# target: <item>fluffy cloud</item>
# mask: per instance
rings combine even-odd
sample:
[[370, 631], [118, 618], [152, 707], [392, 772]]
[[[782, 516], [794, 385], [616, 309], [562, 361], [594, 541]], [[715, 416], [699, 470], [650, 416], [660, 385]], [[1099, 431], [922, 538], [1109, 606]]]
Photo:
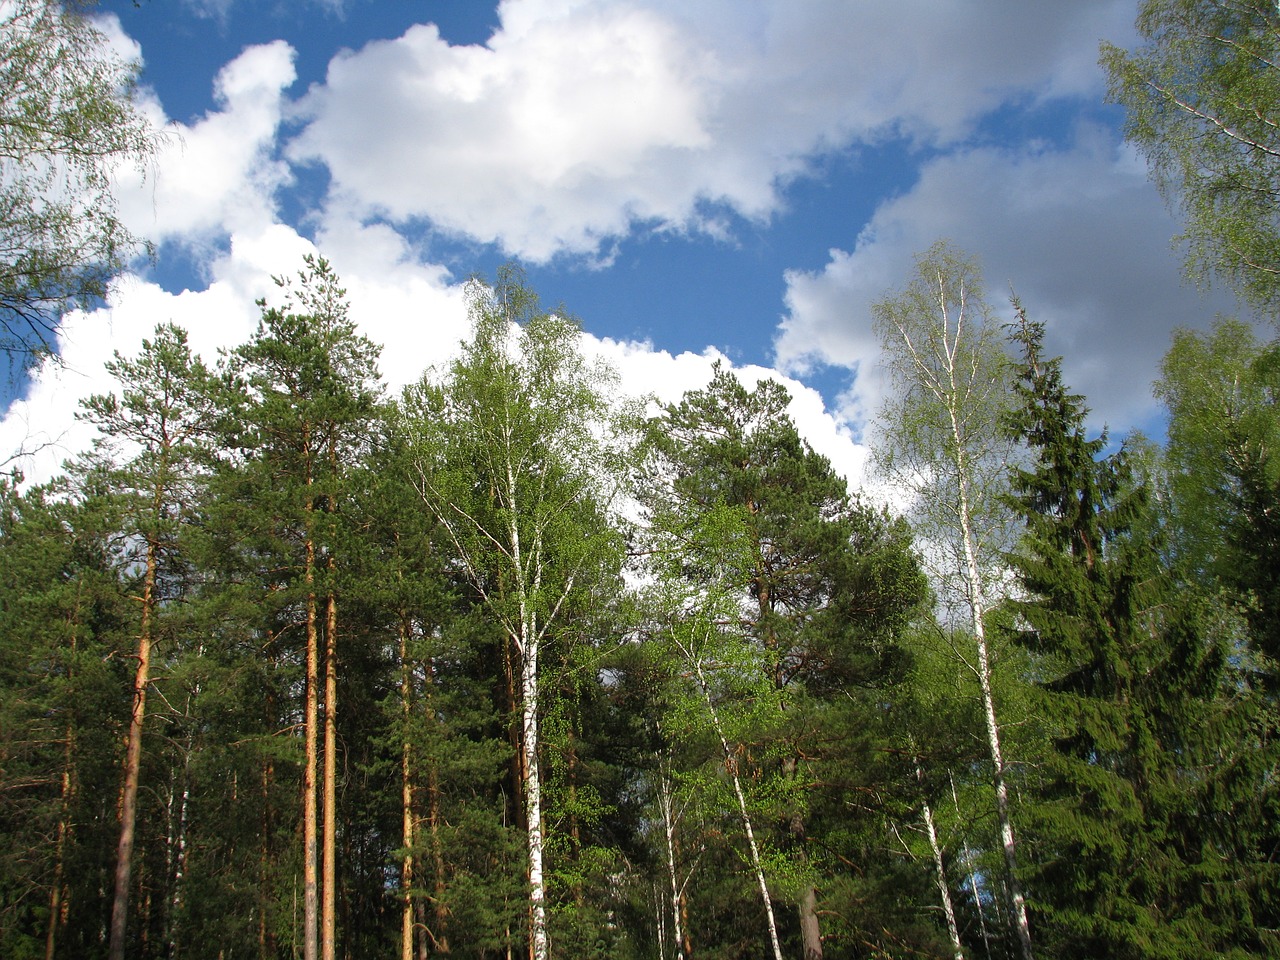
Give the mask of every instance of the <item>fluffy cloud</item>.
[[220, 71], [214, 83], [214, 100], [219, 107], [191, 126], [168, 121], [159, 102], [149, 96], [143, 103], [157, 129], [164, 129], [166, 139], [142, 181], [136, 171], [121, 171], [121, 214], [132, 230], [157, 242], [173, 241], [199, 246], [238, 231], [257, 231], [275, 221], [277, 191], [292, 180], [288, 166], [274, 157], [277, 134], [285, 106], [284, 91], [296, 80], [293, 49], [282, 40], [267, 44], [249, 47]]
[[1106, 132], [1083, 128], [1071, 149], [969, 149], [927, 163], [914, 189], [882, 206], [861, 232], [852, 251], [835, 249], [823, 270], [788, 274], [787, 311], [775, 344], [779, 366], [798, 372], [814, 361], [845, 367], [857, 373], [844, 413], [859, 422], [875, 412], [883, 388], [876, 362], [879, 353], [871, 325], [870, 304], [907, 281], [913, 271], [913, 256], [945, 237], [981, 260], [991, 304], [1008, 316], [1007, 299], [1012, 286], [1032, 316], [1046, 323], [1049, 349], [1064, 356], [1066, 374], [1073, 387], [1088, 397], [1097, 427], [1105, 421], [1122, 431], [1150, 420], [1155, 411], [1149, 388], [1175, 326], [1203, 326], [1218, 312], [1234, 309], [1226, 295], [1199, 297], [1183, 282], [1167, 243], [1177, 229], [1147, 181], [1145, 167]]
[[541, 262], [561, 252], [591, 254], [639, 224], [674, 229], [716, 229], [715, 206], [724, 204], [746, 218], [764, 219], [780, 207], [779, 185], [804, 171], [815, 154], [902, 133], [928, 143], [949, 143], [1010, 97], [1040, 98], [1097, 91], [1096, 38], [1128, 36], [1129, 2], [1090, 0], [1069, 4], [1025, 4], [1003, 0], [941, 5], [922, 0], [866, 8], [838, 0], [741, 4], [720, 0], [693, 5], [666, 0], [508, 0], [500, 6], [502, 26], [485, 46], [450, 47], [431, 24], [338, 56], [301, 105], [310, 122], [288, 150], [292, 160], [324, 163], [343, 199], [397, 221], [426, 220], [438, 229], [498, 243], [512, 254]]

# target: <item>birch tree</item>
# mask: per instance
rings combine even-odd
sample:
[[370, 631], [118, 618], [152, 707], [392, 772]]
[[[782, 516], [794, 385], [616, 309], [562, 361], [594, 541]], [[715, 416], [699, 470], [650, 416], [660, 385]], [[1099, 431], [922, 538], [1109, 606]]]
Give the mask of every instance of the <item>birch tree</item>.
[[1216, 276], [1257, 306], [1274, 308], [1280, 298], [1280, 221], [1275, 200], [1280, 187], [1280, 8], [1270, 0], [1143, 0], [1138, 7], [1137, 29], [1142, 44], [1131, 52], [1103, 43], [1101, 61], [1110, 78], [1110, 98], [1126, 108], [1125, 136], [1146, 155], [1153, 179], [1163, 196], [1183, 217], [1189, 272], [1198, 279]]
[[61, 311], [103, 296], [109, 282], [143, 246], [120, 219], [113, 181], [117, 166], [144, 168], [161, 140], [135, 100], [137, 64], [125, 62], [113, 53], [107, 36], [75, 5], [46, 0], [12, 0], [0, 7], [0, 350], [27, 360], [49, 350]]
[[1011, 402], [1011, 373], [1002, 338], [985, 300], [977, 265], [947, 243], [941, 241], [917, 258], [915, 276], [905, 289], [874, 304], [872, 310], [892, 391], [880, 414], [874, 461], [885, 479], [912, 494], [911, 512], [946, 614], [963, 622], [972, 640], [972, 651], [956, 646], [956, 656], [979, 684], [998, 826], [1008, 880], [1009, 910], [1024, 960], [1031, 960], [1032, 948], [1025, 901], [1018, 880], [1016, 851], [999, 717], [992, 689], [992, 658], [985, 630], [985, 616], [1002, 593], [1003, 558], [1011, 540], [1011, 514], [1002, 497], [1007, 489], [1006, 467], [1012, 447], [1004, 431], [1003, 417]]
[[543, 649], [581, 605], [614, 583], [621, 562], [622, 537], [608, 511], [624, 489], [630, 443], [628, 419], [612, 399], [616, 376], [608, 367], [587, 360], [579, 346], [580, 329], [572, 318], [541, 312], [536, 297], [510, 269], [491, 287], [474, 280], [468, 290], [473, 335], [440, 383], [425, 381], [407, 397], [407, 409], [419, 446], [416, 472], [423, 503], [439, 523], [465, 577], [505, 635], [518, 665], [519, 755], [528, 861], [529, 955], [536, 960], [550, 956], [541, 769], [539, 759], [542, 694], [539, 665]]

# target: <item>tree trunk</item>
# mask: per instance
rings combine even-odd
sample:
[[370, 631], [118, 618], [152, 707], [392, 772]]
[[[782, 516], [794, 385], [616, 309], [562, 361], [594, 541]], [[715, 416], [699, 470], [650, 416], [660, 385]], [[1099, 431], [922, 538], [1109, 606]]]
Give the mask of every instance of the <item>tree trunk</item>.
[[679, 881], [676, 849], [677, 817], [674, 810], [672, 785], [664, 770], [660, 770], [658, 801], [664, 830], [668, 873], [670, 884], [670, 902], [673, 920], [673, 940], [675, 944], [677, 960], [686, 960], [682, 911], [683, 886]]
[[[324, 736], [323, 828], [323, 870], [321, 928], [322, 960], [336, 960], [336, 776], [337, 658], [337, 611], [336, 598], [331, 586], [326, 605]], [[330, 578], [333, 574], [334, 559], [331, 554], [327, 562]]]
[[400, 689], [403, 724], [401, 764], [402, 824], [402, 844], [406, 851], [401, 870], [402, 910], [401, 937], [401, 960], [413, 960], [414, 926], [414, 904], [411, 891], [414, 880], [414, 862], [413, 849], [415, 841], [414, 820], [414, 792], [412, 779], [411, 748], [408, 733], [408, 725], [411, 713], [412, 689], [411, 669], [408, 657], [408, 640], [410, 629], [405, 617], [401, 617], [399, 650], [401, 665], [401, 680]]
[[547, 960], [549, 953], [545, 899], [541, 805], [541, 790], [538, 760], [539, 728], [538, 717], [539, 685], [537, 672], [538, 644], [536, 637], [528, 636], [524, 645], [521, 669], [522, 687], [523, 749], [530, 892], [530, 960]]
[[[991, 685], [991, 668], [985, 636], [985, 602], [983, 585], [978, 563], [978, 553], [969, 505], [968, 472], [963, 452], [957, 453], [956, 466], [959, 479], [959, 516], [965, 560], [971, 622], [978, 658], [977, 670], [985, 721], [989, 752], [993, 767], [993, 780], [997, 817], [1008, 881], [1010, 915], [1018, 938], [1022, 960], [1034, 960], [1025, 901], [1017, 875], [1016, 846], [1010, 814], [999, 728]], [[963, 450], [957, 412], [952, 410], [952, 429], [958, 450]]]
[[682, 650], [693, 667], [715, 731], [722, 745], [726, 771], [730, 776], [748, 845], [754, 872], [763, 901], [772, 950], [775, 960], [783, 960], [773, 906], [752, 824], [736, 762], [719, 718], [703, 669], [701, 660], [688, 649]]
[[[808, 854], [806, 848], [806, 831], [804, 817], [798, 810], [793, 810], [789, 819], [789, 830], [798, 851], [797, 858], [801, 880], [797, 893], [796, 903], [801, 934], [804, 960], [822, 960], [823, 952], [820, 921], [818, 916], [816, 887], [808, 878]], [[784, 776], [793, 782], [799, 773], [799, 760], [794, 756], [784, 758], [782, 763]]]
[[925, 781], [923, 772], [919, 759], [913, 756], [917, 780], [922, 788], [922, 817], [934, 864], [935, 878], [955, 960], [964, 960], [964, 956], [948, 882], [941, 848], [938, 841], [931, 806], [923, 791]]
[[316, 785], [318, 771], [319, 671], [319, 656], [317, 626], [317, 599], [314, 590], [315, 544], [309, 537], [305, 545], [306, 557], [305, 580], [308, 591], [306, 602], [306, 634], [305, 759], [303, 792], [304, 844], [304, 960], [319, 960], [318, 837]]
[[66, 908], [64, 881], [66, 848], [71, 829], [70, 818], [71, 799], [74, 787], [72, 762], [74, 741], [74, 730], [68, 722], [64, 755], [64, 765], [61, 778], [60, 810], [57, 828], [54, 875], [50, 893], [50, 905], [46, 941], [45, 960], [54, 960], [58, 930], [65, 924]]
[[[134, 681], [130, 723], [127, 743], [120, 817], [120, 834], [117, 853], [108, 960], [124, 960], [129, 893], [136, 822], [136, 808], [142, 750], [142, 736], [148, 686], [151, 649], [151, 632], [157, 569], [157, 544], [152, 540], [148, 542], [142, 595], [141, 626], [139, 635], [138, 660]], [[156, 500], [160, 499], [161, 493], [157, 491]]]

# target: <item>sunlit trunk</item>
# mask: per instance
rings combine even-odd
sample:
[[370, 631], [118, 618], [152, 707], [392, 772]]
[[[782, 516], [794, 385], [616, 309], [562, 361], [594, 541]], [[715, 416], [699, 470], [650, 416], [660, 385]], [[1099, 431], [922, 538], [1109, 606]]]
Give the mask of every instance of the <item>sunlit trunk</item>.
[[[142, 739], [149, 675], [158, 555], [157, 543], [148, 541], [141, 604], [141, 624], [125, 762], [124, 779], [120, 809], [120, 835], [118, 843], [108, 956], [110, 960], [124, 960], [127, 928], [129, 891], [136, 823], [136, 810], [142, 751]], [[157, 490], [157, 515], [162, 491]]]

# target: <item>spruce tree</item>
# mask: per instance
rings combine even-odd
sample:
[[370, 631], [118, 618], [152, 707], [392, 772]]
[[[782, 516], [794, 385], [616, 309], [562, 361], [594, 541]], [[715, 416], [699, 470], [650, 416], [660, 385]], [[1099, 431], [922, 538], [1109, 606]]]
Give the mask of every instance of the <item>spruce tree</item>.
[[1029, 804], [1032, 892], [1040, 939], [1046, 951], [1059, 956], [1194, 957], [1230, 952], [1204, 884], [1203, 867], [1212, 868], [1212, 855], [1190, 836], [1207, 759], [1202, 740], [1204, 723], [1211, 718], [1225, 659], [1221, 643], [1203, 638], [1196, 604], [1174, 594], [1163, 565], [1162, 534], [1136, 447], [1110, 451], [1108, 437], [1086, 435], [1084, 402], [1063, 384], [1060, 360], [1042, 356], [1043, 326], [1029, 319], [1015, 301], [1019, 317], [1012, 336], [1023, 352], [1016, 388], [1022, 403], [1009, 419], [1010, 428], [1032, 455], [1029, 465], [1014, 472], [1014, 500], [1026, 523], [1023, 541], [1011, 559], [1024, 595], [1011, 603], [1016, 640], [1030, 651], [1039, 692], [1037, 713], [1049, 742]]

